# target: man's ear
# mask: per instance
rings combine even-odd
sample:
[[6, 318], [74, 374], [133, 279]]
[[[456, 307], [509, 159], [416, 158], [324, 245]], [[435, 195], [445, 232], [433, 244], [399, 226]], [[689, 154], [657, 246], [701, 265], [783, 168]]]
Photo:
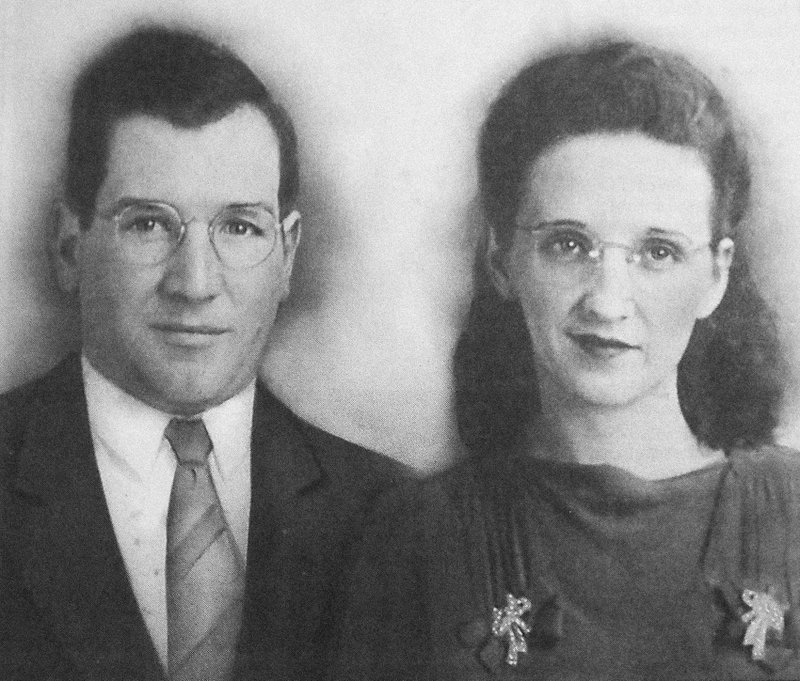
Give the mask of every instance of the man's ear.
[[79, 277], [78, 254], [81, 228], [79, 216], [61, 199], [55, 204], [56, 222], [50, 244], [51, 258], [54, 265], [57, 282], [61, 290], [68, 295], [74, 295], [78, 292]]
[[713, 255], [714, 281], [700, 305], [697, 316], [698, 319], [706, 318], [714, 312], [721, 302], [727, 289], [730, 270], [732, 263], [735, 249], [735, 245], [732, 239], [725, 237], [718, 243]]
[[507, 272], [506, 252], [499, 246], [494, 228], [489, 228], [487, 231], [484, 260], [484, 266], [491, 282], [493, 286], [499, 295], [508, 300], [513, 297], [513, 291], [508, 271]]
[[286, 300], [290, 292], [290, 287], [291, 277], [297, 249], [301, 235], [301, 216], [298, 210], [294, 210], [283, 219], [281, 229], [281, 239], [283, 250], [283, 290], [281, 293], [281, 301]]

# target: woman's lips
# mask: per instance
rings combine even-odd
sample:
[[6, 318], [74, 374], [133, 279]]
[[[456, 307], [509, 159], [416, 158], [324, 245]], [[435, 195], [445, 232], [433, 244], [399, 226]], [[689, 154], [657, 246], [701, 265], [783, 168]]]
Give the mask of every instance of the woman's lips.
[[155, 324], [154, 328], [165, 332], [188, 333], [192, 333], [214, 335], [220, 335], [226, 332], [226, 328], [214, 325], [194, 324], [187, 324], [167, 323], [165, 324]]
[[597, 335], [590, 333], [567, 333], [568, 337], [586, 353], [598, 357], [613, 357], [621, 355], [631, 351], [639, 350], [639, 346], [627, 342], [617, 338]]

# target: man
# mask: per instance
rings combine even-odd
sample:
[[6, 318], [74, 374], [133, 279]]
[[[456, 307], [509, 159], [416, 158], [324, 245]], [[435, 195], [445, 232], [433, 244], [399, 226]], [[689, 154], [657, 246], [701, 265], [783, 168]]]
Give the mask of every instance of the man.
[[322, 674], [342, 591], [342, 567], [370, 499], [402, 474], [395, 462], [304, 424], [256, 382], [256, 373], [279, 303], [286, 297], [300, 232], [296, 143], [291, 121], [253, 74], [236, 56], [191, 33], [146, 27], [115, 43], [83, 72], [73, 96], [64, 203], [55, 247], [60, 285], [79, 296], [83, 351], [40, 379], [0, 398], [0, 476], [3, 496], [0, 625], [0, 677], [42, 679], [312, 679]]

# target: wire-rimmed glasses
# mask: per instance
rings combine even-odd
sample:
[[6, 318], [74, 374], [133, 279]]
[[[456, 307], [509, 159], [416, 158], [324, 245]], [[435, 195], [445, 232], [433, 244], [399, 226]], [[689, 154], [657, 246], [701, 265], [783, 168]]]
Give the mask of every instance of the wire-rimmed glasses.
[[533, 240], [535, 256], [538, 262], [553, 270], [567, 274], [590, 274], [599, 265], [608, 249], [619, 248], [626, 252], [625, 260], [634, 272], [646, 279], [651, 279], [655, 276], [678, 272], [682, 270], [694, 254], [711, 247], [711, 242], [695, 244], [682, 234], [664, 230], [648, 230], [629, 244], [601, 239], [582, 223], [571, 221], [543, 222], [530, 227], [523, 226], [517, 227]]
[[[169, 259], [185, 236], [187, 227], [194, 219], [184, 220], [177, 209], [169, 203], [153, 201], [131, 201], [118, 206], [114, 212], [97, 216], [112, 221], [115, 227], [115, 237], [121, 253], [129, 263], [143, 266], [159, 264]], [[245, 269], [255, 267], [269, 257], [279, 239], [282, 223], [265, 204], [231, 204], [224, 207], [208, 222], [208, 235], [217, 257], [224, 266], [233, 269]]]

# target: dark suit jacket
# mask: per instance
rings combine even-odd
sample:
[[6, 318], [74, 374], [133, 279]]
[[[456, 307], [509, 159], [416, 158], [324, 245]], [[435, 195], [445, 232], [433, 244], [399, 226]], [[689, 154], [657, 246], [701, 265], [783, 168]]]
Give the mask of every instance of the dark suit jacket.
[[[136, 602], [113, 531], [93, 453], [79, 363], [73, 356], [43, 378], [0, 398], [0, 576], [0, 679], [30, 679], [163, 680], [164, 676]], [[390, 459], [327, 434], [300, 420], [261, 387], [257, 390], [252, 439], [252, 494], [244, 619], [237, 661], [237, 679], [315, 679], [323, 673], [340, 601], [349, 549], [360, 534], [363, 515], [373, 497], [405, 474], [405, 469]]]

